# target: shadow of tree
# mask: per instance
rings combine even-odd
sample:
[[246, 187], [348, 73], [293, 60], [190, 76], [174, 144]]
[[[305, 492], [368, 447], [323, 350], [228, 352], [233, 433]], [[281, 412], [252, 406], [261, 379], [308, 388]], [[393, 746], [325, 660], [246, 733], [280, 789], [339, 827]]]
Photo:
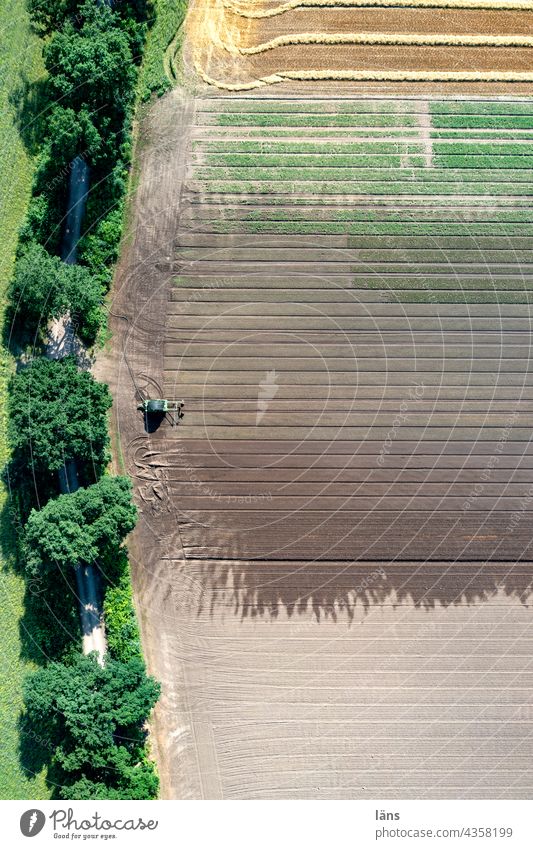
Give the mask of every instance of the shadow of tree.
[[23, 74], [20, 83], [10, 92], [9, 101], [14, 111], [16, 124], [20, 136], [29, 154], [34, 157], [39, 151], [42, 141], [47, 113], [50, 103], [47, 93], [47, 83], [46, 78], [35, 81], [31, 81]]
[[194, 587], [180, 603], [189, 605], [198, 616], [229, 614], [245, 619], [262, 618], [277, 619], [282, 612], [290, 618], [312, 613], [317, 621], [346, 619], [350, 623], [368, 613], [373, 606], [410, 606], [423, 609], [481, 604], [501, 593], [527, 607], [533, 602], [533, 574], [529, 563], [501, 562], [330, 562], [241, 562], [202, 560], [186, 560], [175, 566], [184, 573], [184, 586]]

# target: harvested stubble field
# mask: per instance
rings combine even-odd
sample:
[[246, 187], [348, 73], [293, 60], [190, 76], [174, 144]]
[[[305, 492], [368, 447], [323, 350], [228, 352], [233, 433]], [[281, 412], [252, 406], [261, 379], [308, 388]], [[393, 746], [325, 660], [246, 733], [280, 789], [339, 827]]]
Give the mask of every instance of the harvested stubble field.
[[533, 4], [527, 0], [357, 0], [336, 3], [332, 0], [275, 4], [250, 0], [234, 3], [227, 0], [204, 0], [191, 4], [188, 20], [189, 43], [188, 62], [205, 81], [222, 89], [235, 91], [255, 89], [267, 84], [299, 80], [362, 83], [370, 81], [389, 86], [399, 83], [422, 87], [427, 83], [468, 84], [470, 93], [475, 85], [491, 91], [516, 90], [519, 85], [533, 81], [531, 22], [533, 18]]
[[[113, 312], [119, 369], [116, 414], [126, 464], [135, 481], [142, 518], [134, 537], [135, 581], [150, 669], [164, 683], [154, 731], [165, 797], [248, 798], [530, 798], [533, 791], [530, 640], [533, 484], [531, 335], [533, 278], [531, 186], [531, 102], [294, 98], [286, 90], [283, 97], [208, 96], [186, 99], [176, 91], [155, 107], [147, 124], [133, 240], [124, 258]], [[186, 400], [186, 416], [177, 428], [166, 421], [148, 434], [136, 416], [133, 373], [142, 392]]]

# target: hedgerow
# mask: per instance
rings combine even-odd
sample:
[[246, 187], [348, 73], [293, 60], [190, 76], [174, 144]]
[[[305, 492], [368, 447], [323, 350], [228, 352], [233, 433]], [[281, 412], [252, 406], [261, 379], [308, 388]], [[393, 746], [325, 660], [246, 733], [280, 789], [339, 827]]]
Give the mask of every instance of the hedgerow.
[[[47, 767], [49, 784], [65, 799], [152, 798], [158, 794], [158, 777], [146, 751], [146, 720], [158, 696], [159, 686], [145, 674], [123, 540], [134, 527], [136, 516], [129, 480], [105, 473], [109, 457], [108, 416], [111, 398], [107, 387], [79, 368], [73, 356], [59, 361], [35, 355], [10, 381], [8, 434], [13, 456], [7, 471], [13, 506], [19, 517], [19, 558], [27, 582], [25, 628], [31, 636], [31, 655], [44, 667], [27, 681], [21, 729], [37, 727], [46, 745], [32, 753], [32, 769]], [[113, 265], [118, 255], [132, 148], [131, 127], [138, 74], [151, 8], [145, 0], [122, 0], [113, 5], [93, 0], [53, 0], [46, 4], [28, 0], [34, 24], [46, 38], [43, 50], [48, 76], [39, 88], [39, 115], [27, 122], [33, 129], [29, 141], [37, 158], [32, 200], [20, 235], [18, 256], [10, 289], [10, 321], [22, 338], [31, 333], [38, 353], [47, 322], [69, 311], [83, 340], [92, 344], [103, 318], [103, 298], [112, 278]], [[81, 657], [75, 567], [85, 564], [96, 567], [108, 617], [109, 643], [103, 669], [95, 657]], [[59, 257], [72, 161], [79, 156], [90, 166], [91, 185], [76, 265], [65, 265]], [[61, 472], [70, 465], [76, 469], [80, 487], [61, 495]], [[32, 108], [32, 94], [25, 106]]]

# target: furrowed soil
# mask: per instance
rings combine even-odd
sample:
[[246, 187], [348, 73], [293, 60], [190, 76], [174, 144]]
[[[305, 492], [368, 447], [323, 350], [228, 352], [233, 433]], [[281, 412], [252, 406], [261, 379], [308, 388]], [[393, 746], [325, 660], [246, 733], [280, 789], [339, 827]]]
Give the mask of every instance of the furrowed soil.
[[[188, 18], [189, 41], [185, 52], [187, 64], [207, 82], [229, 91], [259, 88], [265, 84], [300, 80], [319, 81], [326, 79], [354, 83], [372, 81], [391, 90], [400, 85], [404, 93], [407, 85], [414, 91], [424, 91], [425, 82], [454, 84], [470, 92], [477, 91], [528, 93], [523, 84], [533, 82], [531, 27], [532, 7], [498, 8], [489, 2], [486, 8], [426, 8], [415, 3], [401, 7], [330, 5], [312, 8], [297, 5], [269, 17], [257, 17], [257, 13], [273, 7], [247, 2], [236, 4], [215, 0], [204, 2], [192, 2]], [[406, 37], [424, 42], [418, 46], [406, 45]], [[393, 42], [390, 46], [379, 41], [385, 37]], [[368, 44], [359, 43], [363, 33]], [[349, 44], [349, 35], [357, 40]]]
[[[277, 88], [260, 98], [174, 91], [154, 105], [143, 126], [132, 233], [124, 251], [112, 309], [113, 355], [106, 367], [116, 397], [114, 420], [122, 467], [133, 477], [141, 519], [131, 541], [135, 588], [149, 670], [164, 683], [153, 727], [164, 798], [530, 798], [533, 790], [531, 590], [533, 487], [531, 334], [533, 273], [530, 151], [533, 109], [528, 99], [499, 101], [336, 97]], [[185, 418], [145, 422], [135, 406], [143, 395], [185, 401]]]

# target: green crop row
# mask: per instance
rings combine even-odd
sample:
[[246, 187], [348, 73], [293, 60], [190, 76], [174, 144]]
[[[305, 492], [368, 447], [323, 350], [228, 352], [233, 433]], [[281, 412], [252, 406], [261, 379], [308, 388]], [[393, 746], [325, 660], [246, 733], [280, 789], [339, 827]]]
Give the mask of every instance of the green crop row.
[[518, 158], [529, 155], [533, 155], [533, 144], [518, 144], [510, 139], [509, 142], [499, 143], [486, 143], [482, 144], [462, 141], [448, 142], [433, 142], [433, 154], [444, 155], [459, 155], [464, 156], [481, 155], [485, 157], [500, 156], [514, 156]]
[[460, 193], [463, 197], [480, 195], [529, 196], [532, 190], [528, 183], [494, 183], [487, 187], [483, 181], [459, 183], [455, 182], [425, 183], [398, 180], [367, 182], [339, 181], [292, 181], [287, 180], [277, 181], [250, 181], [243, 178], [239, 182], [214, 180], [192, 182], [190, 190], [213, 194], [250, 195], [277, 193], [285, 195], [300, 195], [300, 202], [305, 203], [303, 195], [318, 197], [325, 194], [346, 195], [453, 195]]
[[498, 129], [506, 128], [509, 129], [525, 129], [529, 130], [533, 129], [533, 115], [499, 115], [495, 116], [487, 115], [446, 115], [434, 114], [432, 117], [432, 125], [435, 129], [442, 128], [475, 128]]
[[411, 106], [406, 102], [401, 104], [393, 101], [383, 101], [332, 99], [323, 100], [311, 99], [304, 99], [296, 101], [284, 100], [269, 100], [265, 99], [251, 100], [247, 98], [231, 99], [224, 99], [202, 100], [197, 110], [199, 114], [205, 113], [230, 114], [238, 115], [244, 113], [321, 113], [328, 112], [349, 114], [353, 113], [376, 114], [403, 114], [407, 112], [416, 112], [416, 102]]
[[434, 252], [454, 250], [471, 250], [476, 252], [477, 254], [490, 251], [504, 251], [511, 256], [518, 251], [526, 251], [528, 256], [532, 255], [533, 245], [530, 238], [515, 238], [511, 241], [495, 235], [487, 236], [478, 236], [446, 234], [446, 235], [428, 237], [427, 235], [419, 236], [408, 235], [404, 236], [348, 237], [348, 248], [361, 250], [371, 248], [382, 250], [414, 250], [422, 249]]
[[399, 173], [399, 169], [392, 166], [374, 169], [351, 167], [334, 168], [328, 167], [285, 167], [272, 163], [271, 167], [198, 167], [195, 171], [195, 178], [202, 180], [251, 180], [258, 182], [270, 180], [308, 182], [325, 180], [344, 182], [348, 180], [359, 181], [380, 181], [387, 177], [386, 170], [393, 171], [396, 179], [403, 177], [405, 184], [409, 186], [420, 184], [454, 181], [459, 192], [465, 184], [476, 182], [491, 184], [501, 182], [523, 184], [532, 186], [523, 170], [510, 170], [466, 169], [432, 169], [420, 167], [418, 169], [407, 167], [403, 169], [403, 175]]
[[502, 115], [506, 116], [513, 115], [527, 115], [533, 117], [533, 100], [517, 101], [507, 100], [465, 101], [449, 99], [451, 100], [437, 101], [430, 103], [430, 111], [432, 116], [437, 115], [455, 114], [456, 115], [468, 115], [472, 114], [498, 116]]
[[458, 155], [453, 154], [449, 155], [439, 155], [434, 158], [434, 164], [436, 168], [465, 169], [481, 169], [530, 170], [533, 168], [533, 156], [523, 155], [519, 156], [511, 155]]
[[[288, 208], [269, 207], [251, 208], [245, 205], [221, 208], [217, 205], [211, 208], [212, 215], [207, 218], [202, 217], [199, 221], [206, 222], [213, 221], [276, 222], [293, 222], [297, 221], [310, 222], [359, 222], [364, 226], [373, 222], [378, 227], [388, 227], [392, 222], [401, 225], [424, 226], [431, 221], [431, 226], [448, 225], [470, 228], [472, 226], [489, 226], [493, 232], [493, 223], [513, 225], [533, 222], [533, 210], [528, 207], [516, 208], [498, 212], [493, 209], [489, 212], [482, 207], [478, 209], [464, 209], [450, 208], [448, 201], [445, 209], [429, 208], [425, 205], [416, 210], [405, 208], [393, 210], [389, 209], [363, 209], [357, 208], [339, 209], [334, 206], [328, 207], [313, 207], [311, 212], [292, 205]], [[499, 225], [498, 232], [503, 232]], [[424, 223], [419, 224], [421, 217]]]
[[[533, 261], [533, 250], [514, 250], [510, 249], [496, 250], [480, 248], [473, 250], [463, 250], [455, 247], [454, 239], [440, 245], [433, 245], [423, 249], [390, 248], [386, 247], [373, 250], [357, 248], [357, 258], [360, 262], [371, 263], [440, 264], [444, 263], [452, 266], [456, 264], [485, 264], [489, 266], [496, 263], [505, 264], [516, 264], [531, 265]], [[335, 259], [342, 260], [344, 251], [338, 250], [335, 254]], [[348, 247], [348, 251], [356, 249], [354, 245]]]
[[[422, 143], [413, 138], [407, 141], [399, 140], [395, 142], [373, 140], [358, 142], [331, 142], [313, 141], [283, 142], [267, 140], [261, 141], [226, 141], [222, 140], [212, 141], [194, 141], [192, 151], [209, 154], [238, 155], [285, 155], [316, 154], [333, 155], [360, 154], [377, 156], [391, 154], [422, 154]], [[518, 144], [512, 137], [507, 141], [481, 144], [475, 140], [471, 141], [455, 140], [443, 141], [433, 141], [433, 153], [443, 155], [513, 155], [518, 156], [533, 155], [533, 144]]]
[[280, 114], [258, 113], [224, 113], [213, 115], [214, 121], [209, 120], [210, 116], [204, 115], [203, 126], [213, 124], [223, 127], [231, 126], [242, 127], [330, 127], [338, 127], [407, 126], [416, 126], [416, 116], [391, 114], [387, 115], [375, 113], [365, 115], [321, 112], [317, 114], [298, 114], [294, 113]]
[[[499, 129], [466, 129], [468, 139], [489, 139], [502, 140], [507, 143], [507, 138], [510, 144], [517, 139], [529, 140], [533, 140], [533, 131], [521, 131], [517, 136], [515, 128], [503, 128]], [[445, 130], [432, 129], [431, 133], [432, 139], [441, 139], [460, 140], [465, 137], [465, 131], [462, 128]], [[460, 136], [459, 132], [463, 133]]]
[[383, 290], [383, 301], [405, 303], [458, 304], [485, 304], [489, 303], [504, 304], [530, 304], [532, 300], [527, 292], [478, 292], [468, 291], [468, 294], [458, 291], [449, 292], [440, 290], [437, 295], [433, 290], [392, 291]]
[[[408, 290], [453, 290], [458, 292], [467, 291], [492, 292], [496, 293], [505, 292], [526, 292], [533, 291], [533, 276], [526, 278], [495, 278], [490, 276], [460, 277], [455, 275], [448, 277], [433, 276], [424, 278], [414, 274], [409, 276], [387, 278], [387, 290], [397, 291]], [[353, 287], [362, 289], [384, 290], [384, 282], [382, 278], [369, 276], [360, 284], [356, 277], [353, 281]]]
[[193, 145], [193, 150], [213, 154], [256, 155], [321, 154], [327, 155], [362, 154], [382, 155], [404, 153], [421, 153], [421, 142], [406, 143], [401, 141], [395, 142], [366, 141], [362, 142], [329, 143], [309, 141], [288, 142], [266, 141], [244, 141], [196, 141]]
[[[207, 129], [209, 139], [217, 139], [221, 141], [228, 139], [240, 142], [245, 138], [246, 140], [265, 139], [264, 129], [249, 127], [245, 129], [237, 127], [218, 127], [211, 125], [197, 128], [203, 136]], [[324, 128], [309, 126], [300, 126], [298, 130], [298, 138], [303, 139], [309, 139], [313, 141], [321, 139], [327, 140], [334, 139], [352, 141], [354, 136], [353, 128], [342, 128], [334, 127]], [[419, 141], [419, 127], [391, 127], [385, 126], [364, 127], [364, 140], [374, 138], [378, 140], [384, 137], [397, 137], [401, 138], [408, 137], [415, 141]], [[289, 128], [270, 128], [268, 139], [294, 139], [294, 131]]]
[[310, 155], [304, 154], [231, 154], [227, 155], [221, 154], [205, 156], [205, 166], [216, 168], [222, 167], [237, 168], [272, 168], [281, 169], [289, 167], [293, 168], [318, 167], [343, 168], [347, 167], [358, 168], [401, 168], [407, 156], [409, 167], [424, 167], [426, 161], [422, 155], [406, 154], [399, 152], [395, 155], [389, 154], [368, 155], [362, 154], [348, 155], [323, 153]]
[[[198, 114], [234, 115], [291, 114], [345, 114], [415, 116], [421, 111], [421, 105], [415, 101], [411, 102], [380, 101], [336, 99], [305, 99], [296, 101], [272, 100], [263, 99], [253, 100], [247, 98], [222, 100], [217, 98], [211, 101], [205, 100], [198, 105]], [[431, 116], [449, 115], [512, 116], [533, 116], [533, 101], [500, 101], [496, 100], [474, 101], [447, 100], [430, 103]]]
[[491, 238], [503, 246], [514, 246], [517, 240], [525, 241], [533, 237], [533, 225], [500, 225], [495, 228], [494, 224], [470, 224], [460, 223], [447, 225], [426, 223], [378, 224], [328, 222], [319, 220], [315, 221], [299, 221], [291, 222], [215, 220], [208, 227], [209, 232], [216, 234], [240, 234], [305, 235], [343, 235], [363, 237], [374, 237], [383, 239], [403, 235], [412, 238], [434, 238], [450, 236], [463, 240], [482, 238]]

